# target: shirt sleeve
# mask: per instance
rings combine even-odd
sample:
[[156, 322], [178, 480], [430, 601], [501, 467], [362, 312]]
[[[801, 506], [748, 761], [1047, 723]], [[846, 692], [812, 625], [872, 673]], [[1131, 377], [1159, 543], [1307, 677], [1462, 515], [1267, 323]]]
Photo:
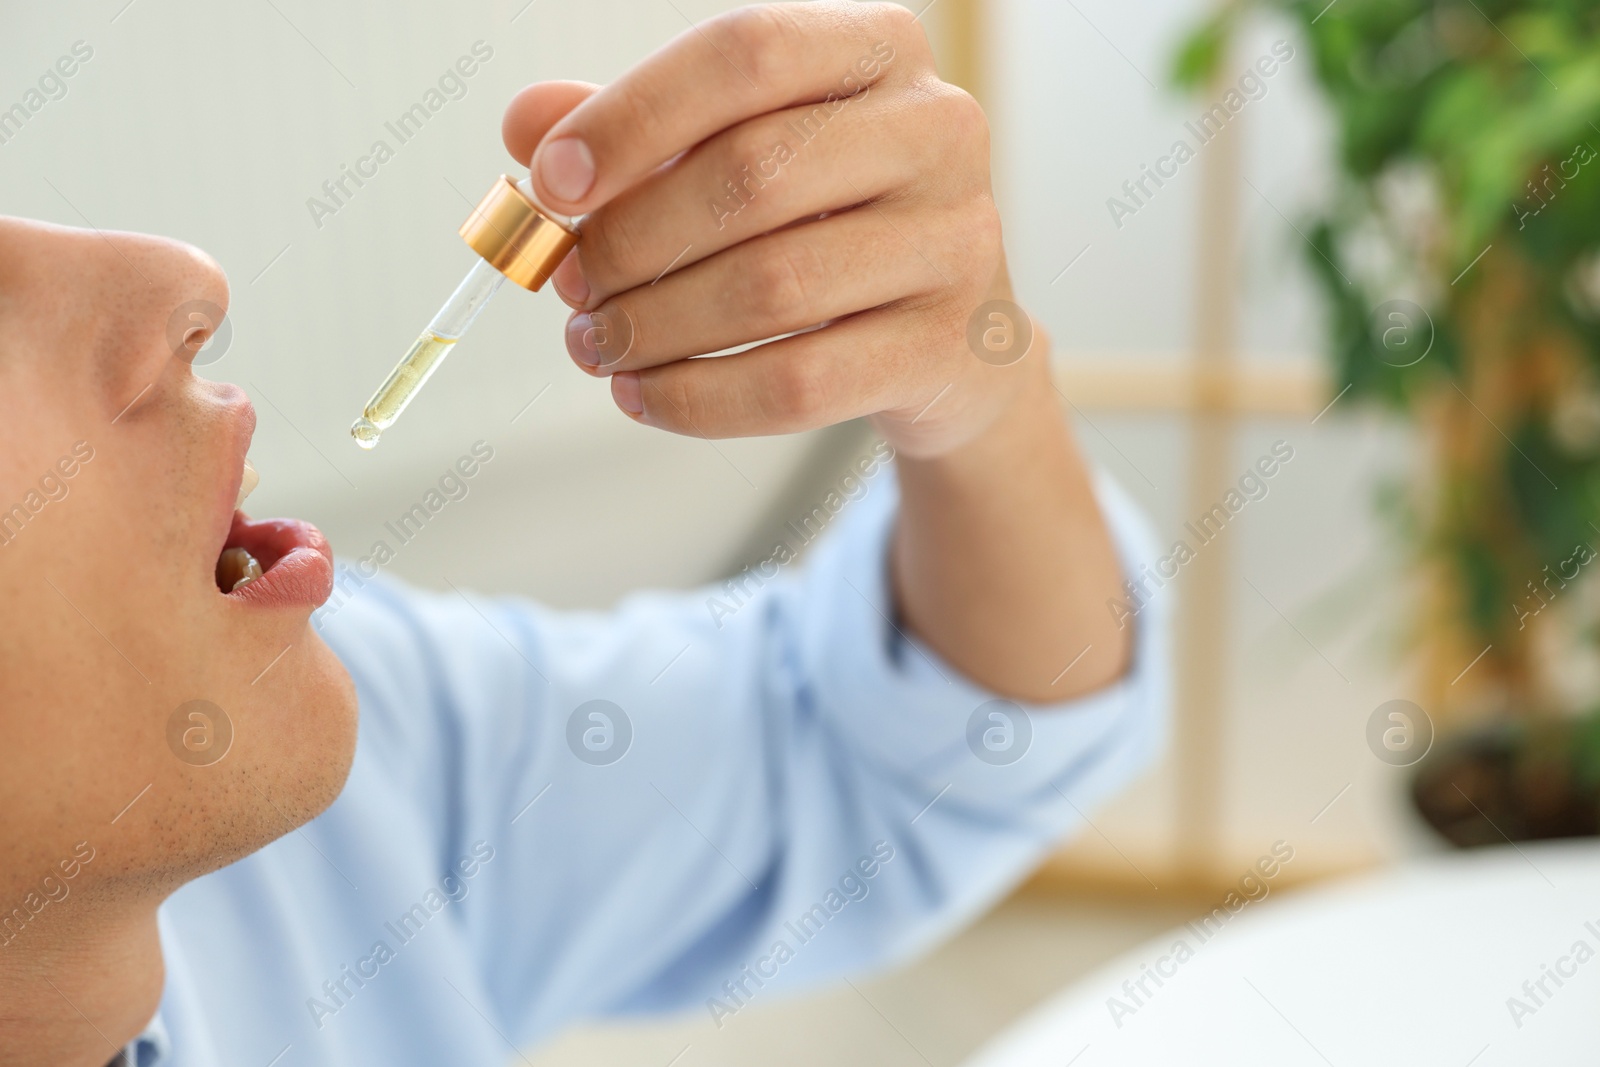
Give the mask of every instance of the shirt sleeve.
[[[720, 1025], [750, 1002], [913, 955], [988, 907], [1154, 756], [1164, 731], [1167, 689], [1164, 605], [1158, 596], [1127, 624], [1136, 628], [1133, 662], [1122, 680], [1085, 698], [1045, 707], [997, 700], [895, 627], [885, 569], [897, 495], [889, 468], [837, 513], [819, 508], [765, 561], [724, 584], [689, 593], [635, 595], [610, 613], [557, 613], [521, 599], [416, 592], [383, 578], [366, 583], [322, 627], [353, 675], [362, 701], [362, 746], [415, 809], [401, 813], [433, 835], [441, 866], [485, 843], [494, 851], [459, 913], [497, 1023], [519, 1043], [579, 1017], [699, 1007]], [[1155, 555], [1141, 519], [1119, 489], [1102, 476], [1096, 489], [1126, 572]], [[809, 537], [820, 539], [804, 564], [785, 561]], [[1081, 651], [1063, 646], [1063, 669]]]

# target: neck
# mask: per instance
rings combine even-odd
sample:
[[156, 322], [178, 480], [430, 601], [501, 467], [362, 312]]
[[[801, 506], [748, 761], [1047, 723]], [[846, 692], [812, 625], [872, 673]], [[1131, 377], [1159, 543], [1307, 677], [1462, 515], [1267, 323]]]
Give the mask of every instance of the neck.
[[74, 897], [47, 906], [7, 943], [0, 937], [0, 1067], [47, 1063], [64, 1067], [103, 1067], [143, 1030], [157, 1010], [165, 978], [154, 905], [116, 906]]

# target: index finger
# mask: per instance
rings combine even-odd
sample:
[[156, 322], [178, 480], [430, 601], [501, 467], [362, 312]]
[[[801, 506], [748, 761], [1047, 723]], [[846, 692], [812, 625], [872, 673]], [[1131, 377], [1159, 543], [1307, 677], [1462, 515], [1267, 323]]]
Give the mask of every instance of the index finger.
[[744, 119], [809, 102], [831, 102], [865, 92], [885, 78], [893, 64], [909, 65], [912, 50], [928, 53], [926, 40], [910, 12], [894, 3], [819, 3], [748, 6], [692, 27], [613, 83], [573, 109], [550, 130], [534, 154], [531, 169], [537, 194], [554, 209], [578, 216], [596, 209], [676, 155]]

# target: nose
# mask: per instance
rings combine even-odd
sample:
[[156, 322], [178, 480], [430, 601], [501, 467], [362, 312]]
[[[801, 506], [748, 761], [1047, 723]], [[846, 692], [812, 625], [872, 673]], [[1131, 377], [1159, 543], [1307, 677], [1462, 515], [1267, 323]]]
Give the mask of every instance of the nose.
[[145, 324], [144, 328], [158, 327], [164, 348], [171, 357], [193, 364], [204, 345], [224, 327], [229, 300], [229, 287], [223, 267], [207, 253], [185, 242], [141, 234], [121, 233], [104, 235], [103, 268], [112, 276], [122, 278], [122, 283], [111, 287], [125, 299], [129, 315]]
[[[112, 366], [109, 378], [120, 381], [111, 400], [119, 405], [159, 381], [165, 375], [185, 375], [220, 358], [232, 333], [226, 318], [230, 293], [224, 269], [210, 255], [185, 242], [142, 234], [112, 233], [98, 235], [91, 248], [97, 274], [106, 281], [102, 292], [111, 298], [101, 310], [101, 343], [95, 350], [106, 353]], [[206, 346], [215, 339], [221, 346]]]
[[138, 233], [69, 230], [66, 245], [51, 261], [66, 269], [54, 275], [54, 284], [75, 298], [71, 302], [88, 313], [89, 322], [80, 322], [94, 337], [96, 351], [112, 351], [124, 374], [150, 382], [160, 375], [172, 359], [193, 367], [206, 343], [228, 328], [229, 288], [225, 271], [215, 259], [203, 251], [182, 241]]
[[46, 380], [63, 389], [90, 388], [119, 410], [129, 397], [157, 381], [177, 363], [186, 374], [202, 345], [225, 327], [229, 288], [224, 270], [211, 256], [184, 242], [149, 235], [63, 226], [0, 216], [0, 322], [18, 358], [29, 351], [50, 364]]

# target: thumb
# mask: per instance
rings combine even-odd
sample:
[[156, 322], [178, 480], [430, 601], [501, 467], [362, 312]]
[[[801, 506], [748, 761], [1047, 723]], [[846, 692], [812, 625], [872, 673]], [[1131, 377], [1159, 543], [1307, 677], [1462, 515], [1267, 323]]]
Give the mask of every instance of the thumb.
[[548, 81], [529, 85], [515, 95], [505, 111], [502, 123], [502, 138], [511, 156], [524, 166], [528, 165], [535, 150], [548, 131], [568, 113], [599, 90], [601, 86], [577, 81]]

